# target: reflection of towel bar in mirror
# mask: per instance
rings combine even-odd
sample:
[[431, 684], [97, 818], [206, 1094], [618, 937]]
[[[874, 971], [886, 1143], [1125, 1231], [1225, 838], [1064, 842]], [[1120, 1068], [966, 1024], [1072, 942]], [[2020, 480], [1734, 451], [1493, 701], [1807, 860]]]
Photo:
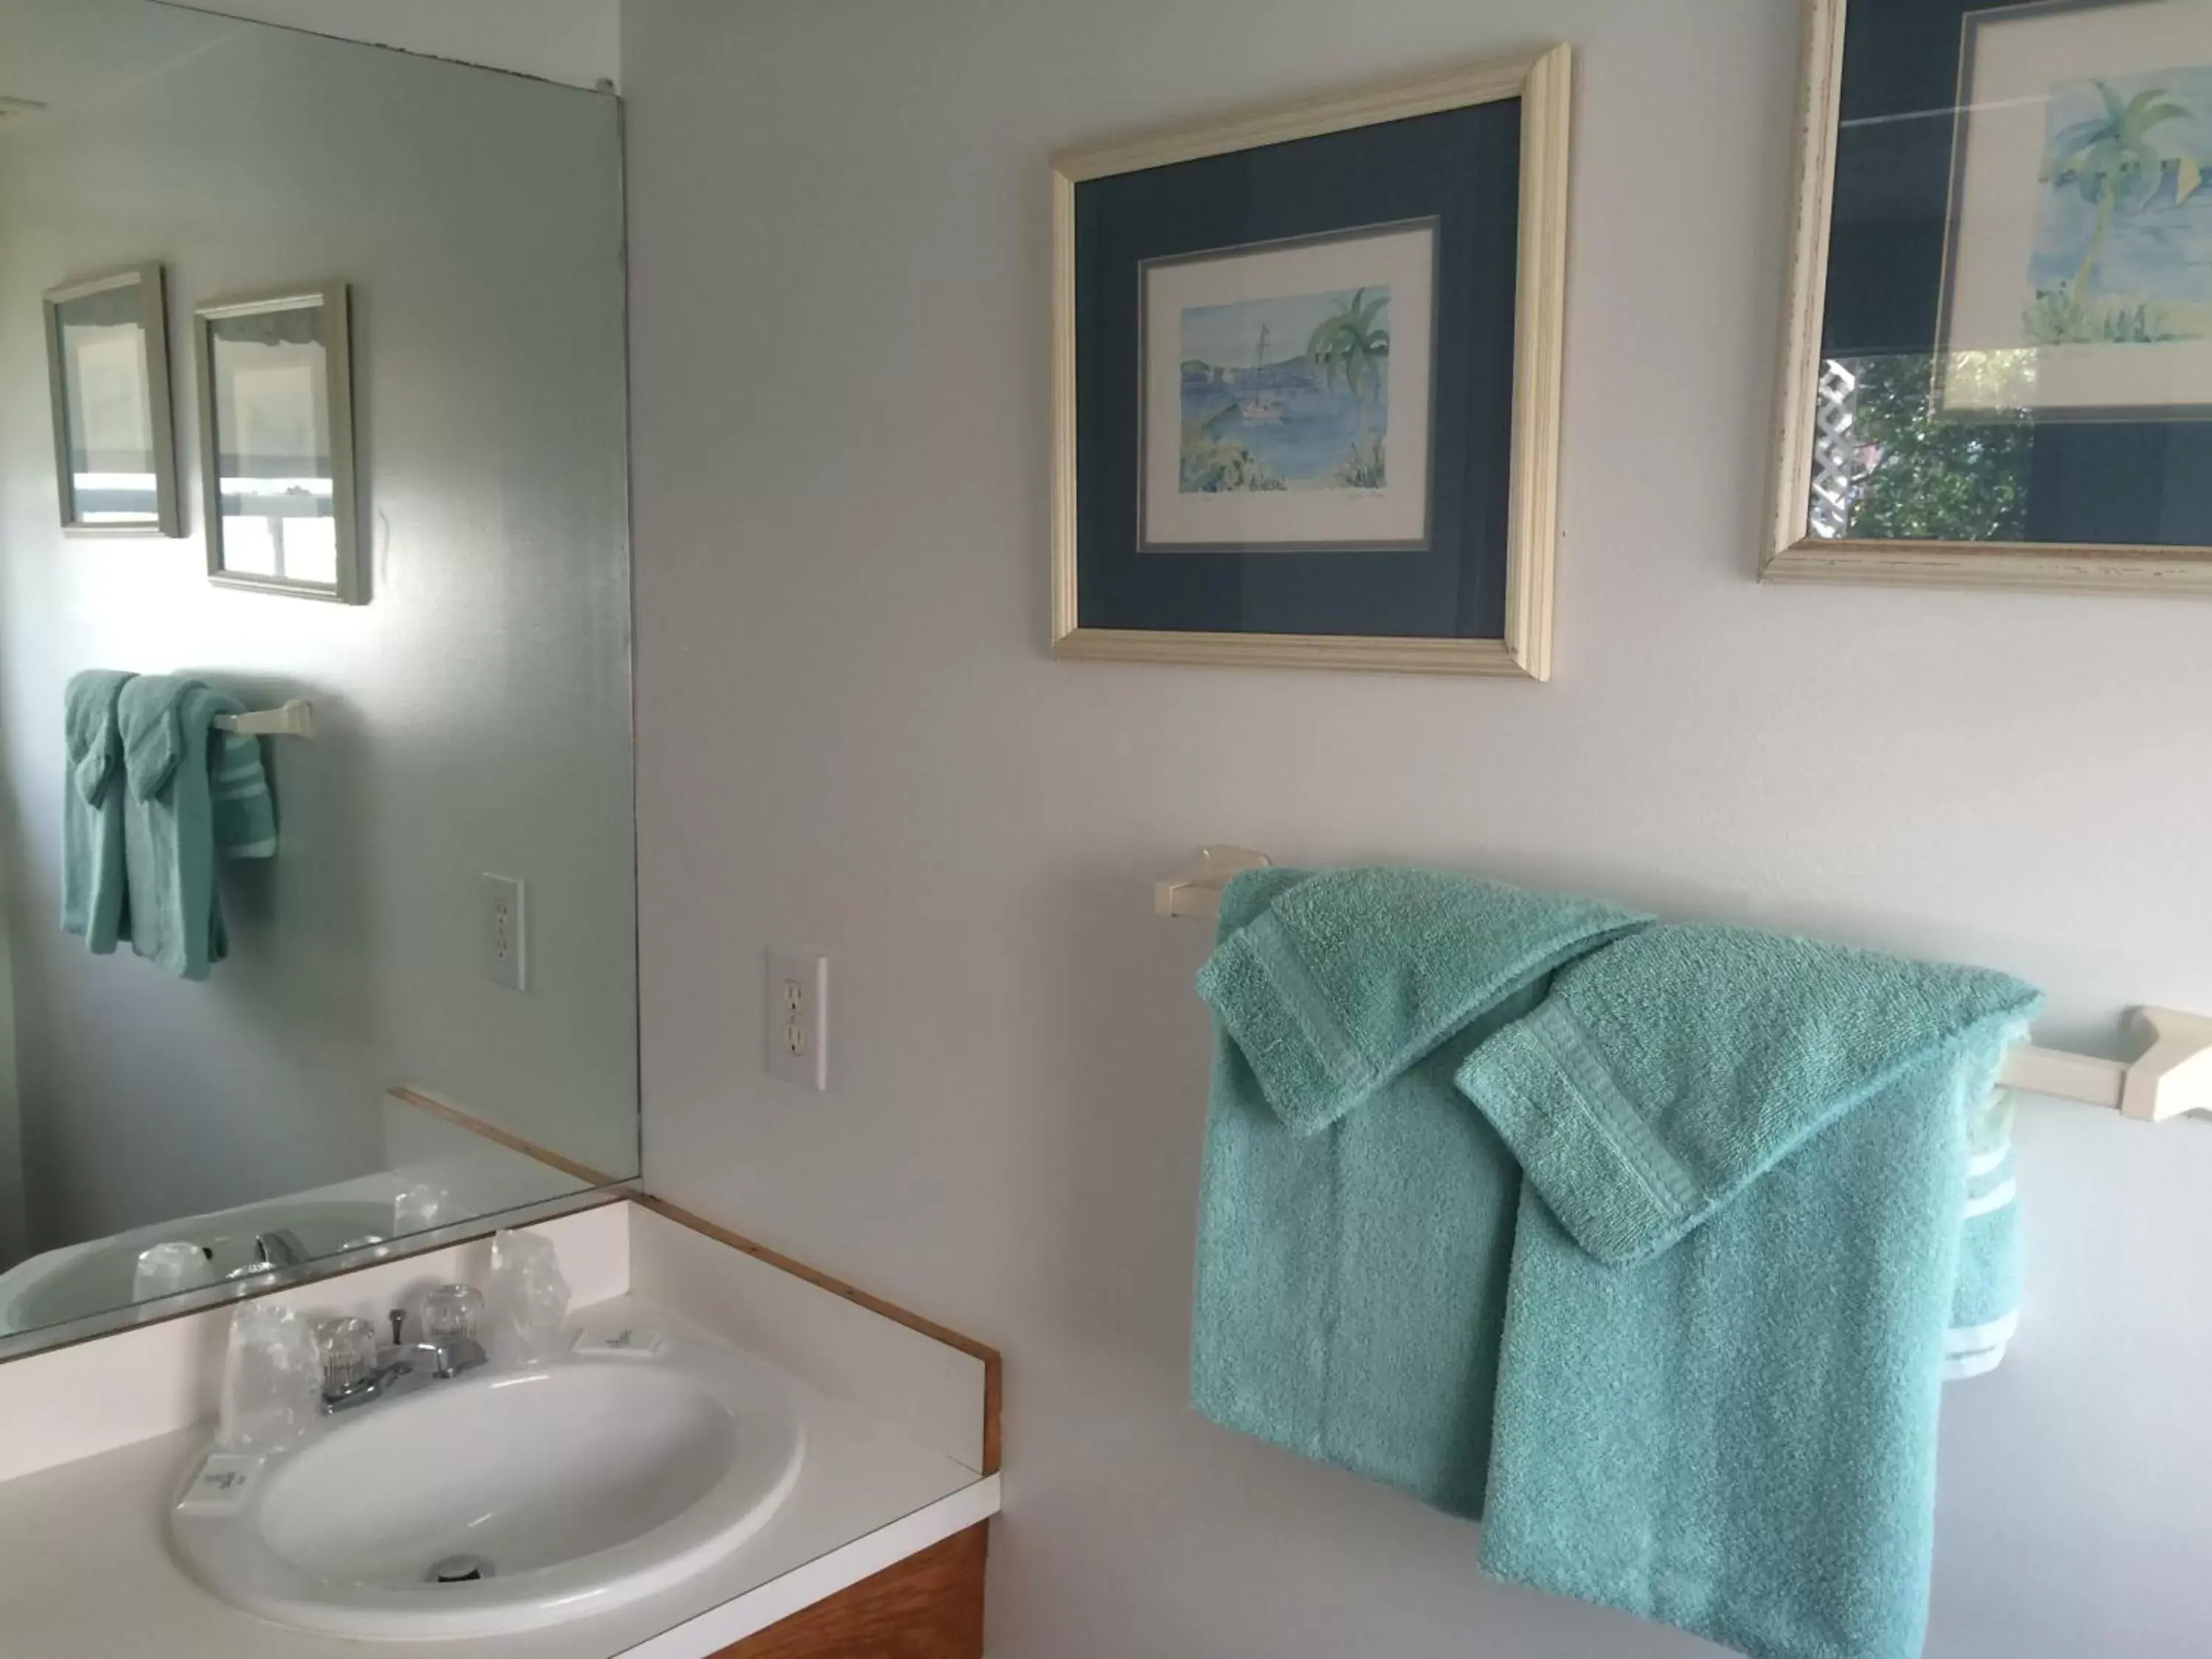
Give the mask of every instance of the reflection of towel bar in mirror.
[[313, 706], [308, 702], [294, 699], [274, 709], [216, 716], [212, 724], [218, 729], [240, 735], [309, 738], [314, 737]]
[[[2212, 1112], [2212, 1018], [2146, 1006], [2135, 1011], [2132, 1023], [2151, 1038], [2146, 1051], [2132, 1063], [2035, 1047], [2021, 1047], [2009, 1056], [2001, 1077], [2017, 1089], [2117, 1109], [2131, 1118], [2156, 1123], [2192, 1111]], [[1222, 888], [1238, 872], [1270, 866], [1269, 857], [1247, 848], [1220, 844], [1203, 848], [1191, 869], [1156, 886], [1157, 914], [1173, 918], [1212, 919], [1218, 916]]]

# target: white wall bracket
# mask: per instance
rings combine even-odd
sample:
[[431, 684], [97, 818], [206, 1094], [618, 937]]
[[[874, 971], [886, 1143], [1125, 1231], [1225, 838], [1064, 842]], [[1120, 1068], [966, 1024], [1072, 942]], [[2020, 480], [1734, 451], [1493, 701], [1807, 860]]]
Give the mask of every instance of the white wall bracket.
[[274, 709], [216, 716], [212, 723], [221, 730], [241, 735], [312, 738], [315, 731], [313, 704], [295, 698]]
[[[2212, 1113], [2212, 1018], [2161, 1008], [2135, 1009], [2131, 1023], [2150, 1038], [2149, 1046], [2136, 1060], [2127, 1062], [2035, 1047], [2021, 1047], [2008, 1057], [2001, 1079], [2012, 1088], [2112, 1109], [2138, 1121], [2157, 1123], [2192, 1112]], [[1230, 878], [1243, 870], [1272, 866], [1267, 855], [1231, 844], [1202, 848], [1192, 868], [1155, 886], [1155, 909], [1161, 917], [1216, 919], [1223, 888]]]
[[1163, 917], [1186, 919], [1217, 919], [1222, 889], [1231, 877], [1244, 870], [1271, 866], [1273, 860], [1266, 855], [1247, 848], [1226, 844], [1201, 848], [1193, 867], [1182, 875], [1155, 884], [1155, 913]]

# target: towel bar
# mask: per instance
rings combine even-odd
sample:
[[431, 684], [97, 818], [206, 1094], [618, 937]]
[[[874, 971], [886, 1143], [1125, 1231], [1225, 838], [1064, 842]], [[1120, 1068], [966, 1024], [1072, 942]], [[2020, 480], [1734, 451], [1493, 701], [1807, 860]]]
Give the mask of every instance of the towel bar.
[[[2002, 1075], [2003, 1082], [2018, 1089], [2111, 1109], [2141, 1121], [2159, 1122], [2194, 1111], [2212, 1112], [2212, 1018], [2146, 1006], [2134, 1011], [2131, 1022], [2150, 1039], [2143, 1054], [2131, 1063], [2034, 1047], [2022, 1047], [2008, 1058]], [[1170, 918], [1217, 918], [1222, 887], [1237, 872], [1271, 865], [1267, 855], [1231, 844], [1200, 848], [1196, 863], [1184, 873], [1156, 884], [1156, 913]]]
[[309, 702], [295, 699], [275, 709], [216, 716], [213, 725], [220, 730], [241, 735], [311, 738], [314, 735], [313, 707]]

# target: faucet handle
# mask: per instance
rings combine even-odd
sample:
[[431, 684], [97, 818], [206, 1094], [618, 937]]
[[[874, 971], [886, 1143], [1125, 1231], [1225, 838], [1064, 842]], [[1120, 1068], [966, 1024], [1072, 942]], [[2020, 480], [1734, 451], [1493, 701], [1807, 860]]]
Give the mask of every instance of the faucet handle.
[[389, 1310], [386, 1316], [392, 1331], [392, 1344], [395, 1348], [403, 1345], [403, 1333], [405, 1314], [404, 1307], [394, 1307]]
[[313, 1332], [323, 1369], [323, 1392], [327, 1400], [374, 1382], [378, 1371], [378, 1346], [375, 1330], [365, 1320], [350, 1316], [336, 1316], [318, 1321]]
[[453, 1339], [476, 1340], [483, 1324], [486, 1302], [481, 1291], [464, 1284], [449, 1284], [431, 1291], [424, 1299], [420, 1322], [422, 1339], [433, 1342]]

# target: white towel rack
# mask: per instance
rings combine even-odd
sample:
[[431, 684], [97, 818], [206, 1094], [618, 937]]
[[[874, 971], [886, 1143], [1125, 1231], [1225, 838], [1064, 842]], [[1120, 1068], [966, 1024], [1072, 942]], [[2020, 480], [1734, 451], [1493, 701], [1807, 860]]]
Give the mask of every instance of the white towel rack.
[[[2212, 1112], [2212, 1018], [2146, 1006], [2133, 1011], [2132, 1023], [2150, 1039], [2144, 1053], [2131, 1063], [2034, 1047], [2025, 1047], [2013, 1053], [2002, 1073], [2003, 1082], [2020, 1089], [2118, 1110], [2129, 1118], [2155, 1123], [2193, 1111]], [[1157, 884], [1155, 907], [1158, 915], [1173, 918], [1215, 919], [1223, 888], [1240, 871], [1271, 866], [1268, 856], [1240, 846], [1218, 845], [1202, 848], [1190, 870]]]
[[293, 737], [308, 739], [315, 735], [313, 703], [294, 698], [275, 709], [216, 716], [212, 724], [220, 730], [241, 735]]

